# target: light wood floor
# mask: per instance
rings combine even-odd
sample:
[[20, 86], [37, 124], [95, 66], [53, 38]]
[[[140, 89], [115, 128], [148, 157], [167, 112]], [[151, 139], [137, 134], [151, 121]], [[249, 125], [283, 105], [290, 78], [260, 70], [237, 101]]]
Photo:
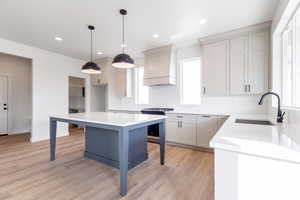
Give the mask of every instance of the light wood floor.
[[157, 144], [149, 144], [149, 159], [129, 172], [129, 177], [128, 195], [122, 199], [119, 195], [119, 175], [118, 170], [83, 157], [84, 145], [84, 138], [82, 132], [77, 131], [68, 137], [59, 138], [57, 142], [57, 161], [49, 162], [49, 141], [38, 142], [33, 144], [29, 142], [29, 135], [9, 136], [0, 137], [0, 200], [44, 200], [48, 199], [55, 200], [106, 200], [115, 199], [134, 200], [138, 199], [153, 200], [213, 200], [213, 154], [176, 147], [170, 146], [166, 146], [166, 166], [161, 166], [159, 160], [159, 149]]

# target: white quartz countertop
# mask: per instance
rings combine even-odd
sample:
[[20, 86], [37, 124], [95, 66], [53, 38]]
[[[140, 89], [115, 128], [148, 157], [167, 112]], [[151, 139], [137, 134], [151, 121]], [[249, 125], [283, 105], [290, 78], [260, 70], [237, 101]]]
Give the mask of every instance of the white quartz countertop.
[[79, 121], [95, 123], [110, 125], [117, 126], [129, 126], [141, 123], [149, 122], [167, 118], [166, 117], [166, 116], [161, 115], [157, 115], [135, 114], [123, 113], [103, 112], [88, 112], [84, 113], [80, 113], [61, 115], [51, 115], [50, 117], [58, 118], [63, 119]]
[[231, 115], [210, 142], [210, 146], [213, 148], [225, 150], [252, 155], [274, 159], [287, 161], [296, 163], [300, 163], [300, 126], [291, 125], [285, 124], [275, 124], [274, 126], [264, 125], [245, 124], [235, 123], [236, 118], [243, 119], [268, 120], [274, 122], [275, 118], [271, 118], [267, 115]]

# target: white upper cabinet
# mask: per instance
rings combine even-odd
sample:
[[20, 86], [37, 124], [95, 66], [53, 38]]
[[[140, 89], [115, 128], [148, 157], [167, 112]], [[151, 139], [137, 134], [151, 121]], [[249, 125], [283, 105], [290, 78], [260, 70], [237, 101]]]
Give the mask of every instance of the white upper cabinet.
[[91, 79], [92, 85], [97, 87], [98, 86], [104, 85], [108, 84], [109, 68], [110, 67], [112, 67], [112, 60], [109, 58], [102, 58], [104, 59], [99, 59], [95, 60], [95, 64], [96, 62], [99, 67], [100, 67], [101, 71], [101, 73], [99, 74], [93, 74], [91, 75]]
[[131, 69], [121, 69], [115, 68], [112, 70], [115, 70], [114, 73], [115, 78], [116, 82], [117, 95], [123, 97], [132, 97], [132, 86], [133, 88], [132, 80], [132, 76], [133, 70]]
[[268, 89], [268, 60], [269, 50], [268, 52], [269, 46], [269, 36], [268, 38], [269, 31], [265, 30], [267, 31], [255, 32], [257, 33], [251, 33], [249, 37], [249, 59], [247, 71], [248, 83], [248, 92], [252, 94], [260, 94], [266, 92]]
[[266, 92], [268, 89], [268, 31], [258, 31], [260, 32], [249, 33], [247, 37], [243, 37], [232, 39], [230, 41], [230, 95], [253, 94], [260, 94]]
[[246, 73], [247, 67], [247, 51], [248, 37], [241, 37], [232, 39], [229, 41], [230, 45], [229, 51], [230, 51], [229, 55], [230, 63], [230, 94], [235, 95], [245, 94], [246, 93], [247, 85]]
[[144, 65], [144, 85], [149, 85], [147, 86], [156, 85], [161, 85], [176, 84], [176, 75], [175, 56], [174, 49], [172, 45], [167, 45], [169, 46], [165, 46], [153, 49], [147, 50], [143, 52], [145, 56]]
[[216, 43], [205, 45], [203, 49], [203, 94], [205, 95], [214, 96], [218, 96], [227, 95], [227, 71], [228, 53], [227, 55], [228, 49], [228, 41], [222, 41]]
[[267, 23], [247, 28], [201, 39], [200, 40], [203, 45], [203, 91], [204, 95], [213, 96], [238, 95], [261, 94], [268, 91], [268, 76], [269, 42], [269, 34], [270, 24]]

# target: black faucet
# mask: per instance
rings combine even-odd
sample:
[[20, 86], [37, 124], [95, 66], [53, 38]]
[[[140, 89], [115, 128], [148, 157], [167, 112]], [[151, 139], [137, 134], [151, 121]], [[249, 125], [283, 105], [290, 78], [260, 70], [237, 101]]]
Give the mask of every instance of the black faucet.
[[282, 123], [283, 121], [283, 115], [284, 117], [285, 113], [286, 112], [282, 113], [280, 105], [280, 98], [278, 94], [273, 92], [268, 92], [264, 94], [263, 94], [258, 104], [261, 105], [263, 104], [263, 98], [268, 95], [273, 95], [277, 97], [278, 101], [278, 108], [277, 119], [277, 123]]

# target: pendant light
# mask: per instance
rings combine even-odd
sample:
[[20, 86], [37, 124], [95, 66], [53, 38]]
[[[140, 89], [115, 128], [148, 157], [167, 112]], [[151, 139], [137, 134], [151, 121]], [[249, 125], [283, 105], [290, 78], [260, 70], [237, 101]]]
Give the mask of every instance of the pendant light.
[[122, 53], [114, 57], [112, 64], [112, 66], [116, 67], [117, 68], [121, 68], [126, 69], [134, 67], [134, 61], [129, 55], [124, 53], [125, 44], [124, 39], [124, 18], [126, 14], [127, 16], [127, 11], [125, 9], [121, 9], [120, 12], [120, 13], [122, 16], [122, 21], [123, 27], [122, 32]]
[[93, 62], [93, 30], [95, 30], [95, 27], [91, 25], [89, 25], [88, 28], [90, 30], [91, 34], [91, 48], [90, 61], [88, 62], [84, 65], [83, 66], [81, 70], [81, 72], [91, 74], [97, 74], [101, 73], [101, 71], [97, 64]]

